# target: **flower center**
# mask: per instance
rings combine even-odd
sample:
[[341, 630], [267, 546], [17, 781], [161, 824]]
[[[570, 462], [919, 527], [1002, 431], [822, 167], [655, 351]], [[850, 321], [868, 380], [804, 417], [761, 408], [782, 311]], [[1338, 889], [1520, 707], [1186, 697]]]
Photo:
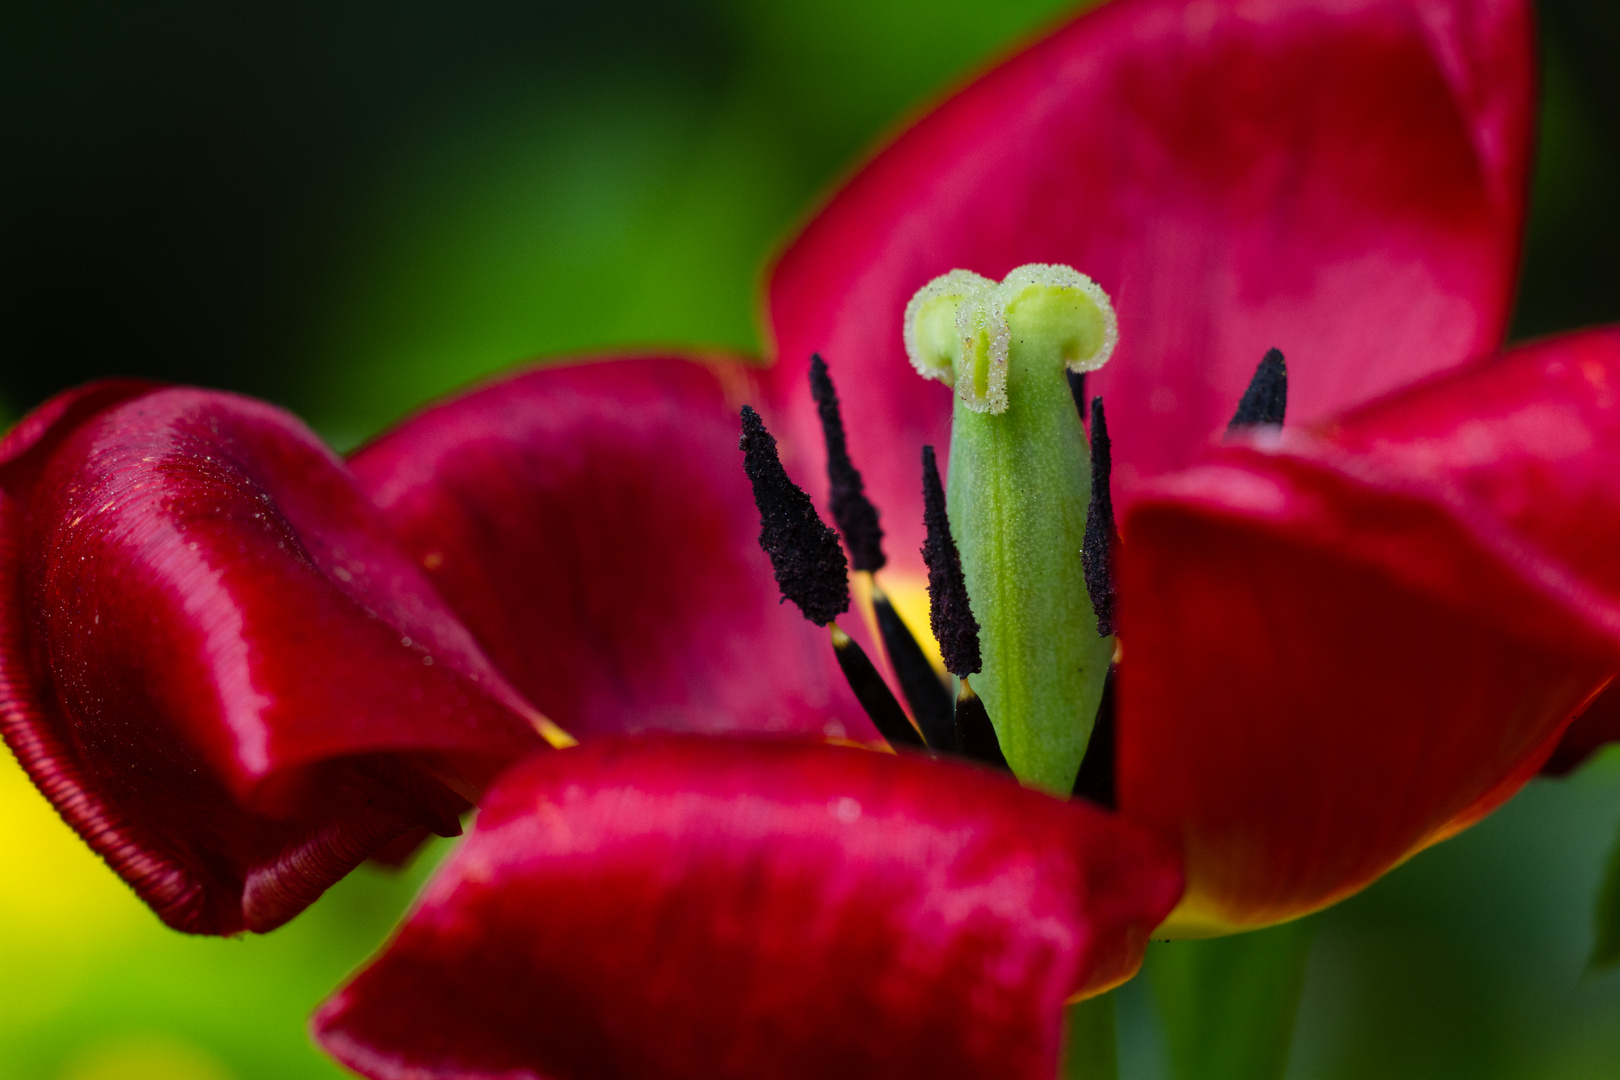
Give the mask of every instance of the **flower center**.
[[[761, 516], [760, 544], [770, 556], [779, 588], [812, 622], [829, 627], [833, 649], [856, 697], [889, 745], [960, 754], [1012, 771], [1024, 782], [1112, 807], [1114, 798], [1114, 550], [1118, 543], [1110, 490], [1111, 452], [1102, 398], [1089, 400], [1090, 436], [1079, 421], [1087, 409], [1083, 375], [1107, 363], [1117, 342], [1117, 322], [1109, 298], [1092, 280], [1066, 266], [1032, 265], [1013, 270], [1000, 284], [959, 269], [924, 286], [907, 306], [904, 329], [907, 352], [918, 373], [955, 387], [949, 489], [940, 482], [934, 447], [922, 447], [930, 624], [945, 668], [957, 681], [954, 699], [876, 579], [886, 561], [879, 516], [849, 455], [836, 392], [821, 356], [811, 357], [810, 391], [817, 404], [826, 446], [831, 512], [845, 544], [821, 521], [807, 495], [789, 479], [759, 415], [744, 405], [740, 448]], [[1286, 408], [1287, 374], [1282, 354], [1273, 348], [1262, 360], [1227, 429], [1228, 438], [1246, 429], [1281, 426]], [[865, 653], [834, 621], [850, 607], [849, 568], [855, 571], [858, 599], [901, 687], [909, 717]]]

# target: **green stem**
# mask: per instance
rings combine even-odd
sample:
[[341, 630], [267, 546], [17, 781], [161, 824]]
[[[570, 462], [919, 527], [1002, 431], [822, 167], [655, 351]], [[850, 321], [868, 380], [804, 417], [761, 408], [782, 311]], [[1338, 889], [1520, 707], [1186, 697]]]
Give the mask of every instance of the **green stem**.
[[1598, 896], [1595, 911], [1593, 950], [1588, 963], [1588, 972], [1602, 971], [1620, 964], [1620, 836], [1616, 836], [1615, 845], [1609, 857], [1605, 874]]
[[1150, 946], [1145, 967], [1169, 1044], [1173, 1076], [1178, 1080], [1280, 1080], [1285, 1074], [1312, 936], [1308, 919], [1224, 938], [1157, 942]]

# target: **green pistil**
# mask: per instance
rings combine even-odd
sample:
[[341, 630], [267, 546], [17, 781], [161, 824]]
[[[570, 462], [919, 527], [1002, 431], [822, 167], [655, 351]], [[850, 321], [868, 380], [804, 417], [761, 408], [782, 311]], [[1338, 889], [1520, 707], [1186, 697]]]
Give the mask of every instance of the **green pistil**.
[[926, 286], [908, 308], [906, 345], [919, 372], [956, 386], [947, 496], [950, 524], [959, 544], [970, 602], [981, 627], [983, 671], [971, 679], [994, 724], [1003, 752], [1018, 778], [1066, 795], [1071, 789], [1088, 743], [1114, 647], [1113, 637], [1099, 638], [1080, 558], [1090, 494], [1090, 455], [1064, 370], [1094, 370], [1109, 358], [1118, 332], [1106, 294], [1087, 278], [1066, 267], [1032, 266], [1017, 269], [999, 285], [959, 270]]

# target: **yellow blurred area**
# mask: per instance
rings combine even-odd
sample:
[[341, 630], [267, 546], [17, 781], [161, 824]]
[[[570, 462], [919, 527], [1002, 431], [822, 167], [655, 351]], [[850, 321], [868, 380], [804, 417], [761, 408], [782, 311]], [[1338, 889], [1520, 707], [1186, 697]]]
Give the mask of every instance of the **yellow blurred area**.
[[72, 1059], [59, 1075], [59, 1080], [235, 1080], [235, 1074], [213, 1056], [197, 1047], [166, 1036], [133, 1036], [94, 1047]]
[[125, 884], [76, 836], [35, 788], [10, 753], [0, 754], [0, 821], [5, 822], [5, 856], [0, 865], [0, 971], [29, 973], [27, 980], [0, 986], [0, 1003], [5, 1007], [0, 1030], [21, 1028], [58, 1012], [81, 984], [98, 955], [138, 934], [153, 919]]
[[0, 754], [0, 820], [6, 824], [5, 859], [0, 861], [0, 922], [12, 927], [27, 926], [27, 937], [5, 936], [5, 948], [22, 941], [54, 953], [66, 949], [91, 949], [142, 924], [151, 918], [130, 891], [62, 820], [35, 788], [10, 753]]
[[118, 877], [66, 826], [8, 753], [0, 752], [0, 852], [0, 1080], [336, 1080], [344, 1073], [313, 1048], [304, 1029], [310, 1012], [385, 936], [446, 845], [433, 845], [404, 873], [363, 869], [347, 877], [310, 911], [276, 933], [221, 939], [179, 934], [165, 927]]

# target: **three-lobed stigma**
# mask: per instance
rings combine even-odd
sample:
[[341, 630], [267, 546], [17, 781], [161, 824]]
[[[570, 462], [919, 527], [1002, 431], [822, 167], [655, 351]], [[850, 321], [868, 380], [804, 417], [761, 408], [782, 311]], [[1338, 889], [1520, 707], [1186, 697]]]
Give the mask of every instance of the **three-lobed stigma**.
[[[1031, 263], [1013, 270], [999, 283], [966, 270], [954, 270], [928, 283], [908, 302], [903, 325], [906, 352], [918, 374], [953, 386], [964, 405], [973, 410], [997, 415], [1008, 408], [1008, 367], [1016, 351], [1056, 357], [1072, 372], [1096, 371], [1110, 359], [1118, 340], [1118, 323], [1110, 298], [1091, 278], [1065, 265]], [[1015, 351], [1015, 343], [1031, 347]]]

